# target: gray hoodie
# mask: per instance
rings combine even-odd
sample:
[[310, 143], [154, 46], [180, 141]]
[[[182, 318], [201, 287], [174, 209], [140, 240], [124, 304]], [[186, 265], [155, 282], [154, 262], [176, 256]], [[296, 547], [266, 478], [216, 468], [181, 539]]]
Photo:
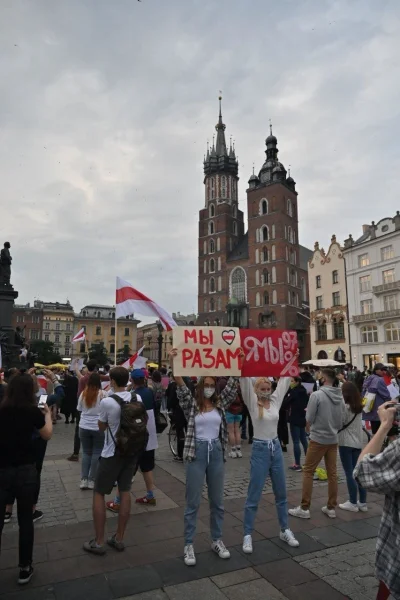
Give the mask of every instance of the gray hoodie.
[[338, 443], [338, 430], [342, 427], [345, 411], [345, 406], [341, 389], [325, 385], [317, 391], [312, 393], [309, 400], [306, 413], [306, 421], [311, 424], [310, 433], [310, 439], [317, 443], [325, 445]]

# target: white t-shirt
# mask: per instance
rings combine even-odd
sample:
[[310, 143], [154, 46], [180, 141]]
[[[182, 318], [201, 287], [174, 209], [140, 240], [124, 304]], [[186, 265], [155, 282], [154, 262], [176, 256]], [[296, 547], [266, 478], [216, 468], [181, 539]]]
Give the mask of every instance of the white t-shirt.
[[81, 412], [81, 416], [79, 424], [80, 428], [94, 431], [98, 431], [98, 423], [100, 411], [100, 404], [101, 400], [106, 396], [102, 391], [99, 391], [96, 403], [92, 407], [88, 408], [85, 403], [83, 393], [80, 395], [77, 406], [77, 410]]
[[216, 439], [219, 437], [220, 428], [221, 424], [221, 416], [217, 409], [214, 409], [208, 412], [199, 413], [199, 414], [195, 416], [195, 437], [198, 439], [209, 441]]
[[276, 390], [272, 394], [270, 400], [270, 409], [263, 408], [263, 415], [261, 419], [259, 417], [259, 410], [257, 397], [254, 391], [254, 384], [257, 379], [249, 378], [241, 378], [240, 383], [243, 399], [249, 411], [252, 420], [254, 431], [254, 439], [266, 441], [275, 439], [277, 436], [277, 429], [279, 417], [279, 412], [284, 398], [289, 388], [291, 379], [290, 377], [284, 377], [279, 380]]
[[[114, 456], [115, 450], [115, 445], [113, 438], [115, 439], [120, 423], [121, 410], [119, 404], [114, 398], [107, 396], [100, 401], [100, 411], [98, 420], [103, 423], [107, 423], [111, 431], [112, 437], [107, 427], [105, 434], [105, 439], [103, 449], [101, 455], [104, 458], [108, 458]], [[123, 391], [125, 392], [116, 392], [115, 395], [118, 395], [124, 402], [130, 402], [132, 397], [130, 392]], [[141, 402], [141, 398], [137, 394], [137, 399]]]

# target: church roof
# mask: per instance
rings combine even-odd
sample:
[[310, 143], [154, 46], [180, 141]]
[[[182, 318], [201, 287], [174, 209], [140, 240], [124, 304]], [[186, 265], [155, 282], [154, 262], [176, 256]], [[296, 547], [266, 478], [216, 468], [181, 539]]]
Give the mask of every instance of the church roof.
[[229, 261], [236, 261], [250, 258], [249, 257], [248, 242], [248, 233], [244, 234], [235, 247], [230, 253], [227, 259]]

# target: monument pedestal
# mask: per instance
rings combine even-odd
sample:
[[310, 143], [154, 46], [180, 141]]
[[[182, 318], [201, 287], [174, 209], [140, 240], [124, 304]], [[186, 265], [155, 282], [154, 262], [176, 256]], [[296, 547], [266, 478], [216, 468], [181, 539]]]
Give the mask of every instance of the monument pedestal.
[[15, 345], [15, 332], [12, 326], [12, 317], [14, 302], [18, 296], [18, 292], [10, 285], [2, 284], [0, 282], [0, 343], [2, 347], [2, 357], [3, 367], [9, 368], [12, 366], [18, 366], [19, 362], [18, 357], [20, 347]]

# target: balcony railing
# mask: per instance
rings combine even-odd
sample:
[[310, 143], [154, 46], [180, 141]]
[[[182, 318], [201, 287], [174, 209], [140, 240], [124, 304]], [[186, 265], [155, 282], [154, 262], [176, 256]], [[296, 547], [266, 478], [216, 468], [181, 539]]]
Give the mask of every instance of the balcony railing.
[[357, 323], [381, 320], [400, 316], [400, 309], [395, 309], [393, 310], [377, 312], [372, 312], [368, 314], [356, 315], [353, 318], [353, 322]]
[[381, 285], [375, 286], [373, 286], [372, 290], [374, 294], [378, 295], [379, 294], [388, 292], [392, 291], [396, 291], [400, 290], [400, 280], [398, 281], [391, 282], [389, 283], [385, 283]]

